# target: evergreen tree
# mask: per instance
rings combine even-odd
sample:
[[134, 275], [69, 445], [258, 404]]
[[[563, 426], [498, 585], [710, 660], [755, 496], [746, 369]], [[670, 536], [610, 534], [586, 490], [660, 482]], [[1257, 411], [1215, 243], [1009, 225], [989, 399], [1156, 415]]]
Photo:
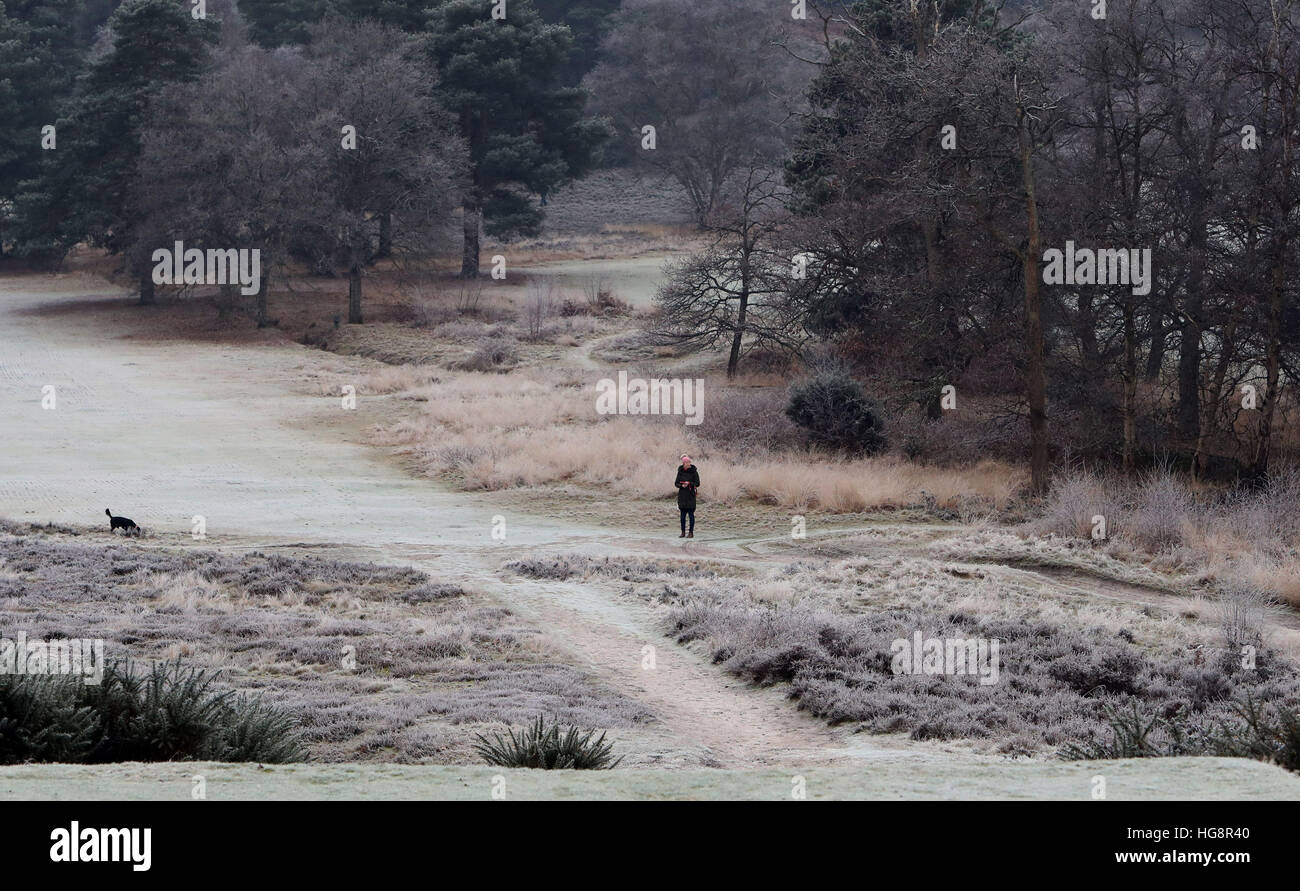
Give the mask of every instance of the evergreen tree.
[[560, 24], [568, 26], [573, 36], [573, 43], [570, 57], [561, 76], [561, 81], [567, 85], [578, 85], [599, 60], [601, 43], [612, 28], [612, 16], [619, 10], [620, 0], [534, 0], [540, 16], [549, 24]]
[[248, 37], [263, 47], [272, 48], [288, 44], [301, 44], [307, 41], [308, 26], [323, 19], [330, 5], [324, 0], [239, 0], [239, 10], [246, 23]]
[[20, 183], [37, 175], [40, 168], [42, 127], [55, 123], [57, 104], [69, 95], [86, 45], [76, 31], [76, 0], [47, 0], [43, 2], [28, 0], [8, 0], [0, 4], [0, 121], [4, 122], [0, 130], [0, 252], [8, 236], [8, 225]]
[[172, 0], [128, 0], [110, 17], [110, 48], [92, 63], [57, 123], [57, 150], [44, 153], [39, 177], [24, 188], [17, 203], [17, 253], [39, 260], [56, 261], [82, 239], [118, 252], [128, 239], [129, 219], [125, 206], [139, 153], [139, 133], [147, 118], [149, 104], [162, 85], [195, 79], [207, 63], [209, 45], [214, 42], [220, 26], [216, 18], [193, 19], [188, 6]]
[[572, 40], [568, 27], [545, 24], [529, 0], [509, 0], [505, 19], [492, 19], [492, 6], [477, 0], [446, 0], [430, 11], [428, 48], [440, 74], [444, 104], [456, 117], [470, 154], [470, 185], [463, 198], [464, 228], [462, 275], [478, 275], [480, 220], [490, 235], [536, 234], [543, 216], [528, 193], [543, 195], [588, 171], [598, 161], [600, 148], [610, 132], [605, 121], [585, 116], [586, 93], [579, 88], [562, 86], [561, 75], [570, 57]]

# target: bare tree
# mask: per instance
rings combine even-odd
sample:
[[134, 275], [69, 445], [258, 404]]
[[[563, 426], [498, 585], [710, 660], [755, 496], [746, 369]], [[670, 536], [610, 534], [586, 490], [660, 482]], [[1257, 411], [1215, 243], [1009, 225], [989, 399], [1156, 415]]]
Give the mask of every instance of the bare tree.
[[1300, 7], [1292, 0], [1267, 0], [1266, 8], [1250, 7], [1256, 14], [1245, 18], [1237, 34], [1237, 45], [1249, 50], [1244, 60], [1263, 130], [1270, 135], [1258, 153], [1262, 239], [1262, 257], [1266, 266], [1259, 291], [1266, 296], [1260, 300], [1262, 355], [1264, 389], [1251, 471], [1259, 478], [1268, 474], [1274, 441], [1274, 427], [1283, 384], [1284, 353], [1289, 345], [1295, 346], [1295, 331], [1287, 331], [1288, 305], [1295, 301], [1295, 287], [1291, 282], [1296, 271], [1297, 211], [1300, 207], [1300, 173], [1297, 169], [1296, 131], [1300, 124]]
[[332, 244], [337, 263], [346, 271], [349, 283], [349, 323], [362, 324], [362, 270], [383, 254], [427, 253], [446, 237], [451, 210], [465, 186], [466, 149], [451, 115], [438, 104], [436, 70], [421, 53], [415, 40], [395, 29], [371, 22], [328, 21], [310, 28], [311, 43], [304, 49], [309, 62], [306, 88], [314, 124], [322, 137], [333, 139], [327, 183], [333, 211], [320, 221], [319, 234]]
[[1041, 231], [1035, 172], [1034, 115], [1045, 108], [1022, 89], [1018, 76], [1011, 81], [1014, 99], [1017, 141], [1025, 207], [1025, 247], [1021, 249], [1024, 271], [1026, 346], [1026, 395], [1029, 409], [1031, 484], [1036, 494], [1045, 494], [1048, 484], [1048, 449], [1047, 408], [1042, 307], [1040, 284]]
[[[450, 119], [436, 104], [431, 66], [421, 62], [411, 38], [376, 24], [325, 24], [311, 29], [316, 41], [303, 53], [245, 46], [223, 53], [214, 69], [199, 82], [170, 88], [160, 99], [158, 122], [147, 130], [133, 201], [140, 220], [133, 250], [145, 255], [178, 239], [193, 247], [254, 247], [263, 253], [263, 273], [257, 298], [257, 323], [267, 324], [269, 282], [296, 248], [343, 267], [349, 280], [349, 322], [362, 322], [362, 272], [386, 236], [407, 252], [428, 252], [445, 229], [461, 187], [456, 178], [463, 167], [463, 148]], [[396, 220], [397, 236], [385, 221]]]
[[555, 310], [554, 284], [548, 281], [530, 278], [528, 282], [528, 294], [525, 314], [528, 340], [534, 342], [540, 341], [544, 335], [547, 322]]
[[245, 46], [222, 54], [214, 70], [195, 83], [170, 87], [160, 96], [154, 122], [142, 135], [142, 152], [131, 202], [140, 223], [131, 251], [146, 258], [153, 250], [182, 240], [187, 247], [261, 250], [262, 274], [257, 300], [257, 324], [267, 324], [269, 280], [287, 259], [289, 241], [332, 209], [322, 175], [328, 166], [325, 140], [311, 131], [303, 107], [304, 67], [300, 57]]
[[[788, 117], [813, 71], [779, 45], [799, 36], [790, 20], [748, 0], [627, 0], [614, 18], [614, 26], [602, 47], [602, 61], [587, 79], [594, 107], [614, 119], [625, 155], [631, 155], [647, 167], [672, 177], [688, 195], [699, 223], [705, 225], [730, 177], [744, 172], [751, 158], [762, 156], [777, 164], [789, 140]], [[654, 148], [644, 147], [646, 126], [654, 127]]]
[[705, 223], [716, 239], [708, 250], [669, 267], [669, 280], [656, 297], [660, 313], [655, 333], [659, 340], [693, 350], [712, 348], [724, 342], [729, 346], [727, 376], [735, 377], [743, 350], [765, 345], [789, 350], [799, 345], [801, 326], [793, 297], [797, 292], [792, 276], [796, 259], [778, 252], [775, 243], [783, 215], [781, 176], [775, 171], [752, 163], [737, 180], [733, 196], [723, 198]]

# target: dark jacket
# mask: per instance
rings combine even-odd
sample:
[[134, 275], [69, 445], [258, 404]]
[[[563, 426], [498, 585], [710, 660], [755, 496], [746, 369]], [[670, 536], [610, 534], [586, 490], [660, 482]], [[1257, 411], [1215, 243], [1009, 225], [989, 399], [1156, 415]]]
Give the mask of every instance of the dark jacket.
[[[696, 506], [696, 491], [701, 483], [697, 467], [693, 463], [689, 470], [679, 466], [676, 475], [675, 484], [679, 509], [686, 511], [693, 511]], [[688, 482], [690, 486], [681, 486], [682, 482]]]

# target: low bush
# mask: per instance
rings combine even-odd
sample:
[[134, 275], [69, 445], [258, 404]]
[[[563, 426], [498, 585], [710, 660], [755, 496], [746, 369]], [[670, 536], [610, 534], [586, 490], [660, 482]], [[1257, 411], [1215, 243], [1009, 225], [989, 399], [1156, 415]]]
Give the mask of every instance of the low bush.
[[[760, 685], [789, 684], [789, 696], [812, 714], [832, 724], [851, 723], [870, 733], [906, 732], [914, 739], [983, 738], [1025, 746], [1077, 744], [1085, 748], [1103, 736], [1114, 719], [1106, 710], [1135, 702], [1147, 713], [1164, 716], [1180, 711], [1208, 725], [1232, 716], [1231, 702], [1250, 696], [1270, 704], [1300, 700], [1300, 679], [1293, 666], [1268, 650], [1259, 650], [1256, 671], [1247, 671], [1218, 648], [1193, 649], [1188, 646], [1151, 648], [1099, 625], [1050, 621], [1028, 614], [998, 616], [945, 607], [946, 584], [907, 574], [855, 569], [847, 614], [832, 586], [833, 571], [808, 568], [785, 578], [792, 595], [770, 599], [743, 581], [711, 580], [708, 585], [686, 584], [664, 613], [665, 628], [681, 643], [700, 642], [711, 659], [733, 675]], [[890, 657], [894, 641], [907, 638], [922, 629], [927, 638], [1000, 640], [999, 682], [985, 685], [970, 675], [938, 678], [894, 673]], [[863, 595], [892, 587], [917, 602], [884, 601], [884, 608], [871, 608]], [[997, 584], [972, 581], [965, 597], [992, 596]]]
[[519, 360], [518, 343], [512, 338], [490, 336], [480, 340], [471, 356], [457, 364], [458, 368], [469, 371], [487, 372], [496, 371], [507, 371], [514, 367]]
[[1249, 757], [1271, 762], [1291, 771], [1300, 772], [1300, 712], [1276, 703], [1271, 706], [1260, 703], [1250, 696], [1236, 705], [1237, 721], [1221, 724], [1212, 738], [1214, 754], [1237, 757]]
[[866, 396], [859, 385], [845, 374], [832, 372], [815, 376], [792, 387], [785, 413], [792, 422], [804, 430], [811, 443], [856, 454], [876, 454], [885, 448], [887, 443], [879, 407]]
[[1135, 700], [1123, 708], [1106, 706], [1106, 715], [1110, 728], [1110, 737], [1105, 739], [1094, 739], [1066, 744], [1060, 751], [1061, 757], [1067, 760], [1100, 760], [1204, 754], [1208, 739], [1204, 726], [1192, 723], [1180, 710], [1167, 718], [1145, 715]]
[[88, 684], [75, 675], [0, 675], [0, 763], [58, 762], [69, 763], [147, 762], [185, 760], [279, 763], [306, 760], [306, 751], [296, 732], [293, 720], [255, 699], [214, 688], [217, 675], [175, 662], [155, 663], [148, 672], [134, 673], [129, 662], [106, 665], [100, 684]]
[[503, 567], [527, 578], [542, 580], [565, 580], [575, 577], [581, 578], [602, 577], [618, 578], [627, 581], [644, 581], [661, 576], [706, 579], [729, 573], [730, 569], [726, 564], [706, 561], [628, 557], [591, 557], [583, 554], [569, 553], [508, 562]]
[[529, 727], [518, 734], [513, 730], [508, 730], [508, 739], [496, 733], [491, 740], [481, 734], [477, 736], [478, 742], [474, 748], [488, 764], [496, 766], [547, 769], [611, 769], [621, 764], [622, 758], [613, 758], [612, 743], [606, 743], [604, 731], [597, 739], [595, 730], [581, 730], [572, 724], [562, 729], [558, 722], [547, 726], [544, 718], [540, 716]]
[[779, 388], [725, 388], [712, 394], [706, 422], [700, 426], [699, 433], [703, 439], [714, 445], [750, 455], [779, 452], [798, 442], [800, 431], [784, 413], [785, 394]]
[[1213, 724], [1178, 711], [1168, 717], [1146, 716], [1135, 701], [1124, 709], [1107, 709], [1111, 733], [1109, 739], [1067, 744], [1059, 753], [1067, 760], [1091, 760], [1188, 755], [1210, 755], [1251, 758], [1276, 764], [1290, 771], [1300, 772], [1300, 713], [1282, 703], [1263, 704], [1248, 694], [1243, 700], [1232, 704], [1233, 717]]

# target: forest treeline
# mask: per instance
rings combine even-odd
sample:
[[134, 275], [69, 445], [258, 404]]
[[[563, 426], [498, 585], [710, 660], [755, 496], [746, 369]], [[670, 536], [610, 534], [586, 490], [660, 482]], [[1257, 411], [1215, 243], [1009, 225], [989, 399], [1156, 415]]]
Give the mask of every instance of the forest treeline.
[[153, 300], [150, 253], [161, 245], [260, 247], [266, 259], [257, 317], [267, 322], [267, 284], [294, 262], [348, 277], [353, 322], [363, 320], [363, 272], [387, 255], [444, 253], [459, 240], [462, 275], [478, 274], [480, 230], [502, 239], [540, 232], [546, 196], [604, 164], [666, 176], [679, 185], [711, 246], [670, 269], [654, 334], [685, 349], [725, 348], [731, 375], [759, 352], [834, 353], [880, 390], [870, 394], [940, 423], [953, 402], [1007, 428], [1003, 449], [1029, 459], [1036, 489], [1045, 487], [1049, 465], [1069, 455], [1111, 461], [1127, 469], [1168, 458], [1193, 473], [1260, 478], [1296, 452], [1290, 413], [1300, 340], [1295, 284], [1300, 93], [1300, 4], [1295, 0], [1151, 0], [768, 2], [753, 0], [241, 0], [210, 0], [198, 19], [189, 0], [3, 0], [0, 17], [0, 249], [35, 264], [55, 264], [79, 242], [107, 248]]

